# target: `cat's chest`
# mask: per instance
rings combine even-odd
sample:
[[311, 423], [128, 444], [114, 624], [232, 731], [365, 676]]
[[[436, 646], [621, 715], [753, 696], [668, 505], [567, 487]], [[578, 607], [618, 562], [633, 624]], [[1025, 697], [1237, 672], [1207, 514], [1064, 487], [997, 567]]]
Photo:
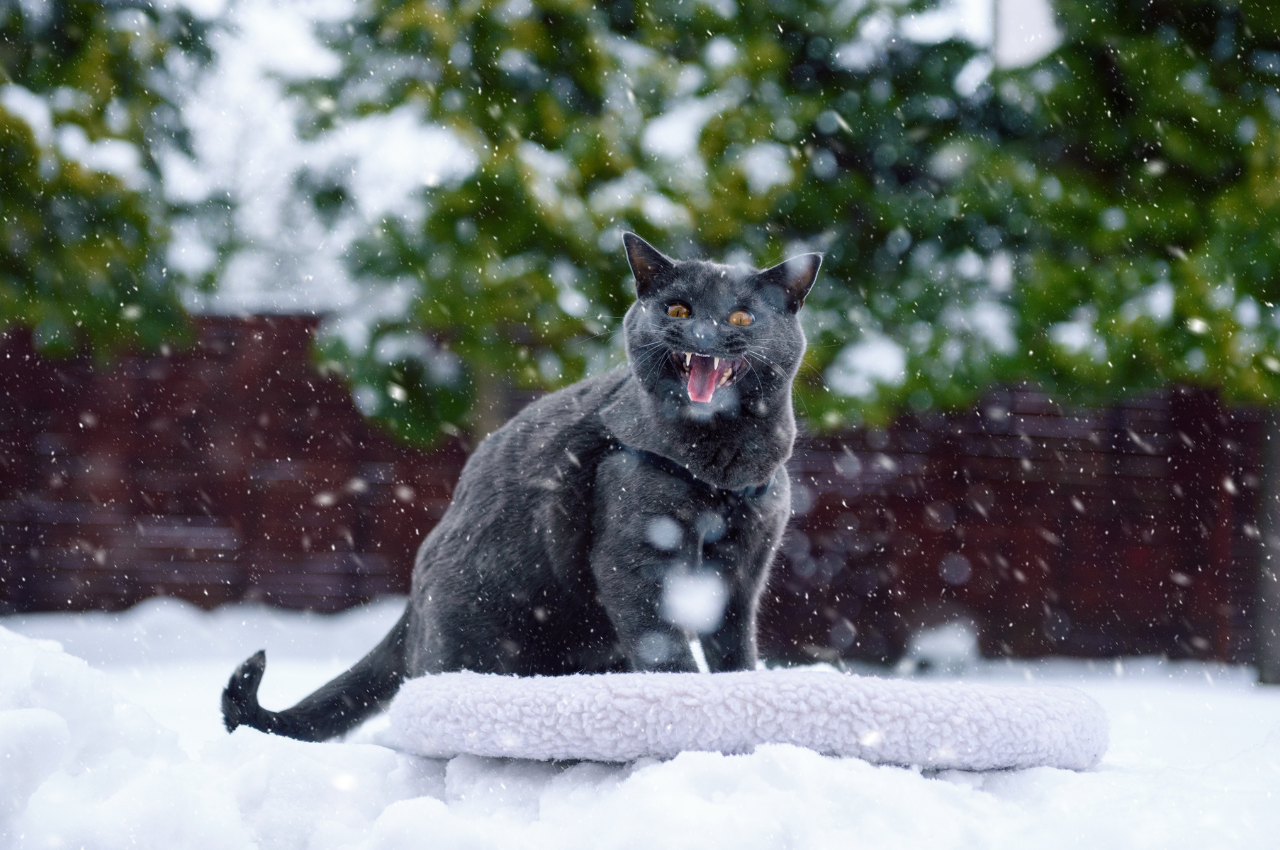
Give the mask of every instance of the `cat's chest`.
[[724, 540], [746, 542], [784, 522], [789, 510], [789, 485], [785, 469], [781, 468], [765, 483], [738, 488], [718, 488], [699, 480], [686, 469], [666, 458], [628, 447], [620, 447], [600, 464], [596, 480], [595, 509], [603, 514], [604, 525], [613, 528], [628, 527], [639, 541], [662, 550], [664, 540], [678, 540], [682, 549], [694, 541], [713, 544]]

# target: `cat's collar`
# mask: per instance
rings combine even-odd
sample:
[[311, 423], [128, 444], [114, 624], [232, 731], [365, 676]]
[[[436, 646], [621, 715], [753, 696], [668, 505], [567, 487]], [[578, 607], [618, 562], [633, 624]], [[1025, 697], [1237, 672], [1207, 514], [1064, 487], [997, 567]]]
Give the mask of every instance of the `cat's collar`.
[[717, 487], [695, 476], [688, 468], [665, 456], [643, 449], [627, 445], [615, 440], [615, 449], [631, 456], [689, 484], [714, 491], [731, 493], [743, 499], [755, 499], [764, 496], [774, 485], [777, 475], [776, 470], [766, 483], [729, 490]]

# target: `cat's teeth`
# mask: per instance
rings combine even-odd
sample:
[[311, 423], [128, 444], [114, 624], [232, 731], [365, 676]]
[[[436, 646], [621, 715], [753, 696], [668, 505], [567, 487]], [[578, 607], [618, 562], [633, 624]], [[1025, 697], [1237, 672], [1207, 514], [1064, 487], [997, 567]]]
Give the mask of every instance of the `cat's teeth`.
[[689, 367], [692, 355], [691, 353], [686, 353], [685, 358], [685, 367]]
[[714, 363], [713, 364], [713, 369], [718, 369], [719, 367], [720, 362], [720, 358], [716, 357], [714, 358], [713, 359]]

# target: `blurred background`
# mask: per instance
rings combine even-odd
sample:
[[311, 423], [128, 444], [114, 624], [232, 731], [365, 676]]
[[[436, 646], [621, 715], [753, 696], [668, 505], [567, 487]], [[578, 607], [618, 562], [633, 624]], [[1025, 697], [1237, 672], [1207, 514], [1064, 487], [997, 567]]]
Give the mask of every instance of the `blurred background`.
[[1257, 664], [1264, 680], [1280, 680], [1280, 593], [1269, 567], [1280, 481], [1270, 470], [1280, 370], [1280, 12], [1253, 0], [944, 0], [938, 3], [861, 0], [523, 0], [401, 3], [390, 0], [0, 0], [0, 612], [116, 610], [162, 594], [209, 608], [241, 599], [328, 613], [407, 590], [414, 549], [443, 511], [469, 449], [537, 394], [625, 362], [617, 327], [633, 293], [619, 235], [632, 229], [670, 254], [769, 265], [802, 250], [826, 252], [822, 275], [801, 316], [811, 345], [796, 387], [804, 433], [792, 464], [796, 510], [762, 612], [762, 652], [772, 660], [937, 664], [950, 655], [1107, 657], [1134, 653]]

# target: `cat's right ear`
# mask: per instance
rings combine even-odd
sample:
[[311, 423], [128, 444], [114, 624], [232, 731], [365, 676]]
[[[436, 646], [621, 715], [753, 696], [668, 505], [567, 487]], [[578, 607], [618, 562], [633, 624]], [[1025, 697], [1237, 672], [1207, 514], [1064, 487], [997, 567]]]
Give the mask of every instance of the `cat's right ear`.
[[674, 262], [634, 233], [626, 232], [622, 237], [628, 261], [636, 281], [637, 293], [642, 298], [656, 292], [669, 277], [674, 270]]

